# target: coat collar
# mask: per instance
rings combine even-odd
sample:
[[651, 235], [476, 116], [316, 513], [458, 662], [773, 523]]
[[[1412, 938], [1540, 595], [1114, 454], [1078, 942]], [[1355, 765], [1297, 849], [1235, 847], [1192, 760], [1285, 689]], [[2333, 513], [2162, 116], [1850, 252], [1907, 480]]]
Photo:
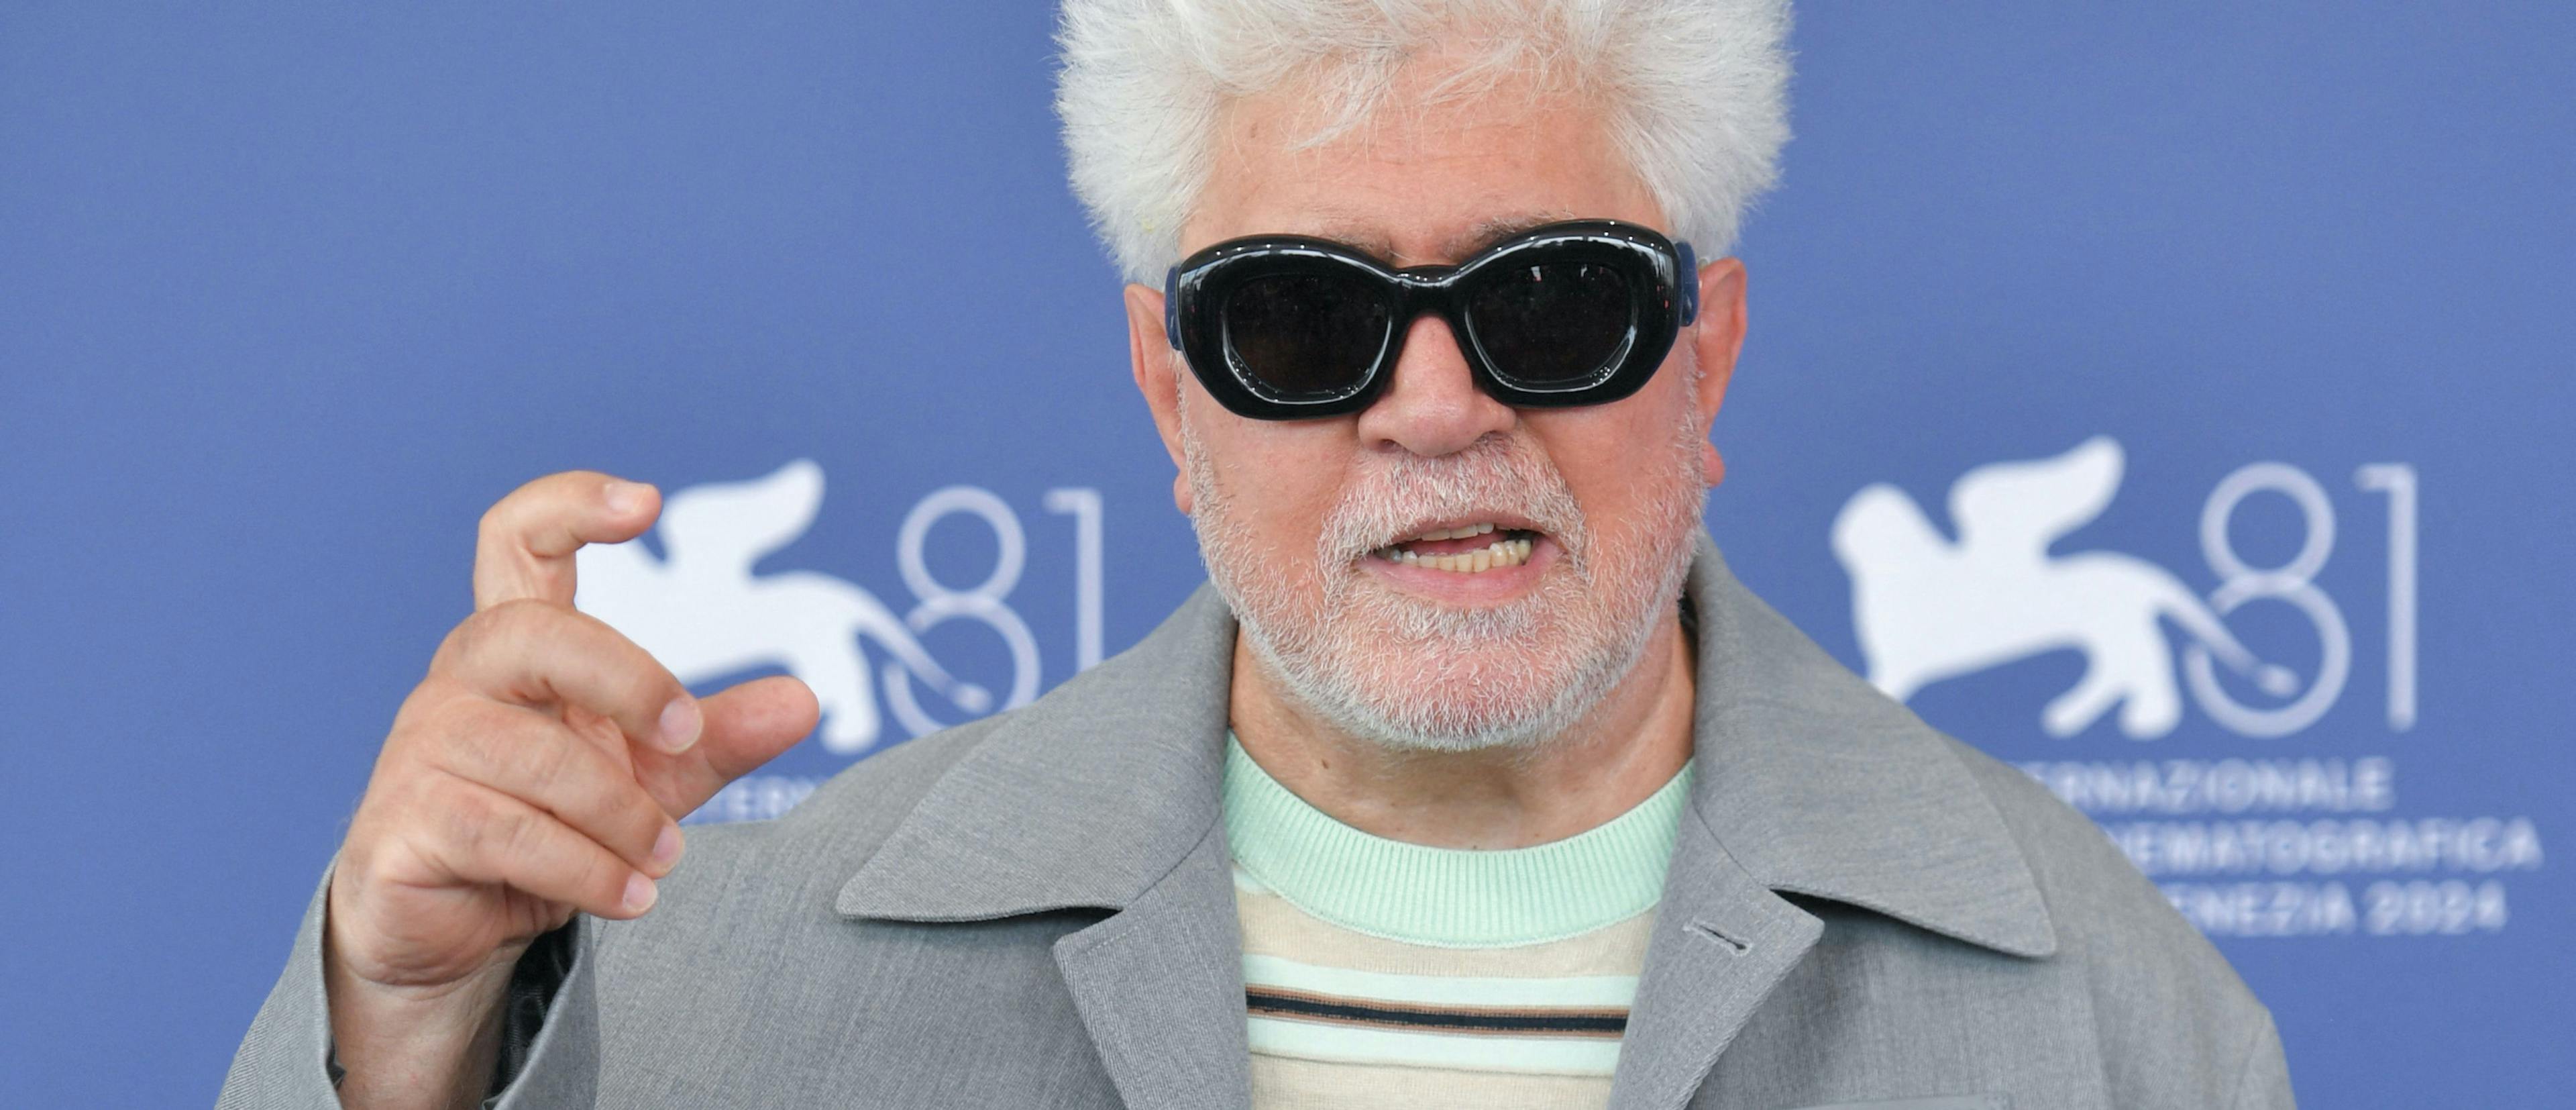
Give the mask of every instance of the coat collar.
[[1952, 742], [1842, 665], [1731, 576], [1713, 545], [1703, 539], [1689, 587], [1698, 622], [1695, 809], [1728, 855], [1772, 891], [1818, 897], [1859, 906], [1953, 938], [2018, 956], [2039, 957], [2055, 953], [2054, 929], [2023, 853]]
[[[2028, 958], [2054, 953], [2054, 931], [2022, 852], [1949, 741], [1850, 672], [1738, 583], [1703, 536], [1689, 578], [1698, 649], [1692, 810], [1733, 864], [1769, 890], [1850, 903], [1965, 942]], [[946, 773], [839, 893], [835, 908], [846, 916], [919, 921], [983, 920], [1072, 907], [1126, 910], [1207, 841], [1220, 816], [1218, 804], [1235, 625], [1221, 598], [1204, 585], [1143, 642], [1008, 717]], [[1699, 896], [1693, 853], [1677, 855], [1667, 898]]]

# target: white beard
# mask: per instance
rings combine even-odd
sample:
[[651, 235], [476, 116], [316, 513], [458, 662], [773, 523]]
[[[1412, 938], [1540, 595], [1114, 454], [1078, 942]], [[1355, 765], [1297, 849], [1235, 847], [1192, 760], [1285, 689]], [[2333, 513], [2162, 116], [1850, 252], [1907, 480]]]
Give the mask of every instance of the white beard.
[[[1397, 752], [1454, 752], [1537, 747], [1570, 731], [1634, 670], [1661, 621], [1673, 613], [1689, 569], [1705, 491], [1698, 474], [1701, 435], [1686, 411], [1664, 466], [1635, 479], [1651, 488], [1643, 514], [1623, 528], [1596, 536], [1557, 469], [1526, 434], [1489, 440], [1438, 459], [1406, 455], [1362, 475], [1323, 521], [1310, 576], [1277, 573], [1276, 566], [1296, 553], [1255, 550], [1184, 412], [1180, 436], [1194, 503], [1192, 521], [1211, 580], [1232, 608], [1256, 658], [1294, 700], [1343, 733]], [[1451, 609], [1394, 590], [1357, 565], [1400, 537], [1399, 530], [1427, 519], [1475, 519], [1485, 514], [1524, 516], [1562, 549], [1537, 589], [1510, 604], [1486, 609]], [[1320, 596], [1300, 595], [1300, 579], [1321, 582]]]

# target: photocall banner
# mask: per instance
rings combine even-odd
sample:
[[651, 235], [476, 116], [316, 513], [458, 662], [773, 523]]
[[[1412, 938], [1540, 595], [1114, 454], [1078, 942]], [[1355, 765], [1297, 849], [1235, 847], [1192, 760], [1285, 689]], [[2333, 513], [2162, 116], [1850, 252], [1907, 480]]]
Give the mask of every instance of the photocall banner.
[[[210, 1099], [356, 802], [393, 712], [461, 617], [479, 513], [525, 479], [576, 466], [657, 482], [669, 500], [655, 532], [580, 556], [580, 606], [626, 632], [702, 692], [762, 673], [796, 674], [824, 705], [816, 735], [690, 816], [693, 823], [773, 818], [841, 768], [941, 727], [1019, 705], [1138, 639], [1203, 579], [1164, 455], [1129, 381], [1119, 285], [1067, 191], [1053, 114], [1050, 5], [977, 1], [935, 5], [583, 3], [411, 9], [361, 5], [28, 4], [0, 9], [0, 639], [12, 851], [0, 911], [0, 1067], [13, 1105], [182, 1105]], [[1739, 576], [1858, 672], [2090, 814], [2276, 1012], [2302, 1102], [2323, 1107], [2558, 1105], [2576, 987], [2571, 653], [2576, 290], [2576, 20], [2563, 5], [1976, 3], [1803, 8], [1783, 183], [1747, 221], [1752, 331], [1714, 437], [1731, 465], [1708, 522]]]

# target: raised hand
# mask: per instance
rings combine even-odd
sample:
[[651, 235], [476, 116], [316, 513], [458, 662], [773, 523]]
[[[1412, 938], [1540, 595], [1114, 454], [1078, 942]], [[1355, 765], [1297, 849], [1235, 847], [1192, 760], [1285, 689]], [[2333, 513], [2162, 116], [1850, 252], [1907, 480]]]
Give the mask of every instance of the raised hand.
[[575, 553], [583, 544], [622, 542], [644, 531], [660, 511], [655, 489], [577, 470], [531, 481], [494, 505], [481, 522], [473, 579], [476, 612], [452, 630], [399, 710], [336, 863], [327, 897], [325, 965], [344, 1106], [474, 1105], [490, 1072], [499, 1005], [513, 965], [531, 940], [582, 912], [621, 920], [647, 913], [684, 847], [676, 819], [811, 732], [818, 713], [813, 695], [793, 677], [757, 679], [699, 701], [639, 646], [574, 608]]

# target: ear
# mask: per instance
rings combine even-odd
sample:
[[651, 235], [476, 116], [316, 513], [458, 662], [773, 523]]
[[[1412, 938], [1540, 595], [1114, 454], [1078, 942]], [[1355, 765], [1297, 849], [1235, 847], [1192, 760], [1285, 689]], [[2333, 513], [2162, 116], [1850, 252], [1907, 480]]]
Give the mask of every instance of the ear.
[[1702, 438], [1704, 480], [1712, 488], [1724, 480], [1725, 462], [1708, 435], [1722, 403], [1741, 349], [1746, 327], [1746, 272], [1740, 259], [1729, 257], [1709, 262], [1699, 268], [1700, 306], [1689, 336], [1700, 373], [1697, 385], [1697, 419]]
[[1175, 469], [1174, 501], [1185, 516], [1192, 508], [1180, 436], [1180, 412], [1178, 364], [1165, 330], [1165, 294], [1140, 283], [1128, 283], [1123, 290], [1129, 328], [1131, 372]]

